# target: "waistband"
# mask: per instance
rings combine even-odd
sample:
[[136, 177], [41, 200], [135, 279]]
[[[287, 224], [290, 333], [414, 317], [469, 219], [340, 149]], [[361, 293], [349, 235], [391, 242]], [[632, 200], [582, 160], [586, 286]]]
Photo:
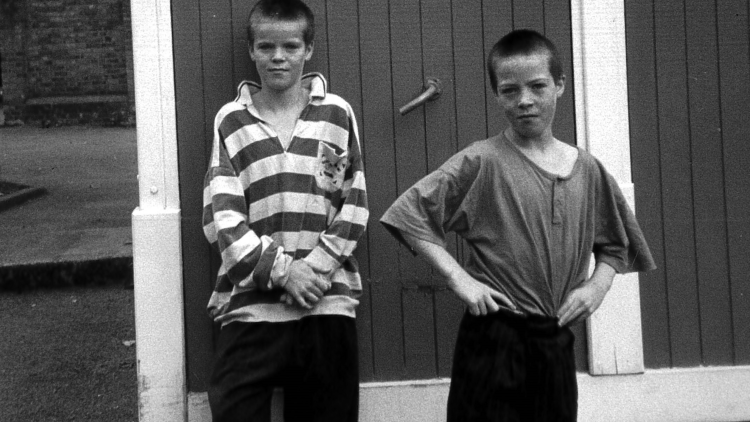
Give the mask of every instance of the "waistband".
[[497, 312], [491, 313], [485, 316], [474, 317], [467, 313], [467, 315], [477, 319], [485, 318], [489, 321], [499, 321], [517, 329], [523, 330], [529, 335], [540, 337], [553, 337], [558, 335], [563, 332], [569, 332], [569, 328], [559, 326], [559, 318], [542, 315], [532, 314], [523, 314], [515, 313], [505, 309], [501, 308]]

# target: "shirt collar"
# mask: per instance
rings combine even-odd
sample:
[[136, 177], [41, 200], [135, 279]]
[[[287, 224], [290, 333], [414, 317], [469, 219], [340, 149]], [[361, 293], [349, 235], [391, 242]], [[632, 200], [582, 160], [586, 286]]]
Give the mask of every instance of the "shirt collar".
[[[303, 87], [309, 89], [311, 100], [316, 99], [324, 99], [327, 92], [327, 82], [324, 76], [317, 72], [314, 72], [303, 75], [301, 79]], [[246, 107], [252, 106], [252, 94], [256, 93], [262, 89], [260, 83], [254, 81], [244, 80], [238, 87], [238, 93], [235, 101]]]

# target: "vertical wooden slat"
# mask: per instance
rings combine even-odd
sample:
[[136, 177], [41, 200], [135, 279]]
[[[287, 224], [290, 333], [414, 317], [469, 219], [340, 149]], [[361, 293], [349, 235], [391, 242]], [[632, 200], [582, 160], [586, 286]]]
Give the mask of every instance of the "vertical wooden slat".
[[443, 91], [438, 100], [425, 104], [425, 117], [427, 172], [434, 171], [457, 151], [455, 114], [456, 106], [455, 95], [453, 53], [454, 49], [452, 36], [451, 9], [450, 1], [445, 0], [437, 2], [421, 1], [423, 57], [423, 80], [430, 78], [439, 78], [442, 82]]
[[542, 32], [544, 31], [546, 14], [544, 8], [545, 4], [544, 0], [525, 0], [523, 1], [516, 1], [512, 2], [513, 8], [513, 25], [514, 29], [524, 29], [522, 28], [533, 29]]
[[543, 34], [555, 44], [562, 60], [563, 70], [566, 77], [565, 84], [566, 88], [562, 96], [557, 102], [557, 106], [553, 129], [555, 137], [565, 142], [573, 145], [577, 145], [575, 128], [574, 77], [572, 64], [573, 60], [571, 32], [571, 15], [569, 2], [562, 2], [554, 0], [545, 0], [544, 5], [545, 24]]
[[[482, 20], [482, 0], [452, 2], [452, 58], [454, 84], [451, 88], [454, 96], [455, 122], [455, 132], [450, 131], [455, 140], [455, 148], [460, 149], [473, 142], [487, 137], [486, 126], [486, 91], [482, 89], [486, 76], [484, 64], [483, 28], [476, 23]], [[453, 352], [458, 327], [465, 309], [463, 303], [449, 290], [442, 286], [438, 286], [438, 290], [434, 292], [435, 314], [438, 377], [450, 377]]]
[[730, 303], [727, 264], [727, 238], [724, 200], [723, 163], [718, 82], [715, 5], [713, 1], [692, 2], [686, 1], [686, 23], [689, 103], [690, 111], [690, 133], [692, 161], [697, 269], [701, 325], [702, 363], [708, 365], [732, 364], [732, 341]]
[[659, 129], [657, 117], [656, 78], [653, 19], [653, 4], [651, 0], [634, 0], [626, 3], [626, 35], [629, 89], [629, 104], [631, 151], [633, 166], [632, 176], [635, 187], [635, 199], [638, 221], [646, 237], [657, 266], [655, 271], [639, 274], [645, 366], [649, 368], [671, 367], [669, 320], [662, 229], [662, 191], [660, 175], [660, 145], [658, 141]]
[[[259, 82], [259, 80], [255, 66], [251, 60], [249, 54], [249, 44], [247, 36], [247, 19], [254, 2], [243, 1], [239, 0], [230, 0], [231, 6], [230, 12], [231, 22], [231, 27], [223, 30], [231, 30], [232, 36], [231, 46], [232, 50], [232, 74], [231, 81], [227, 81], [235, 88], [244, 80], [253, 80]], [[224, 48], [230, 47], [226, 45]]]
[[[395, 136], [397, 184], [399, 193], [403, 192], [423, 177], [427, 170], [427, 158], [425, 138], [425, 106], [416, 108], [405, 116], [400, 116], [396, 110], [423, 91], [424, 83], [423, 72], [420, 4], [419, 0], [395, 0], [390, 3], [391, 32], [392, 78], [394, 101], [393, 107]], [[405, 249], [401, 249], [399, 256], [399, 269], [402, 280], [419, 284], [423, 283], [423, 275], [430, 270], [421, 260], [412, 256]], [[428, 103], [426, 107], [433, 106]]]
[[[350, 103], [354, 111], [358, 124], [361, 124], [362, 108], [362, 87], [360, 63], [360, 42], [359, 25], [352, 25], [360, 19], [357, 1], [347, 0], [328, 0], [327, 4], [328, 20], [328, 51], [330, 72], [328, 76], [331, 92], [341, 96]], [[374, 379], [372, 337], [372, 325], [370, 303], [370, 285], [367, 281], [367, 275], [369, 271], [369, 255], [367, 234], [361, 238], [355, 254], [360, 266], [360, 273], [363, 279], [363, 292], [357, 312], [358, 339], [360, 354], [360, 379], [365, 380]], [[360, 129], [360, 143], [365, 154], [367, 146], [363, 142]]]
[[750, 38], [747, 31], [750, 26], [748, 16], [750, 5], [744, 0], [722, 1], [718, 3], [718, 46], [720, 78], [721, 112], [721, 132], [724, 148], [724, 175], [725, 181], [729, 271], [733, 335], [734, 363], [738, 365], [750, 365], [750, 261], [747, 254], [750, 249], [750, 193], [746, 176], [750, 155], [750, 121], [747, 117], [747, 100], [750, 96]]
[[[499, 39], [513, 29], [513, 11], [511, 7], [512, 1], [482, 1], [483, 13], [484, 49], [485, 69], [487, 67], [486, 62], [487, 57], [492, 48]], [[489, 78], [485, 70], [487, 123], [487, 128], [488, 136], [493, 136], [497, 134], [505, 127], [507, 123], [502, 115], [491, 87]]]
[[370, 264], [369, 281], [371, 285], [373, 362], [374, 378], [380, 380], [391, 380], [404, 378], [402, 314], [400, 303], [400, 286], [397, 266], [398, 252], [392, 236], [377, 222], [397, 196], [393, 115], [389, 20], [388, 2], [361, 1], [360, 6], [360, 33], [364, 35], [360, 39], [362, 90], [362, 123], [363, 141], [366, 151], [366, 171], [369, 182], [368, 190], [371, 218], [368, 237]]
[[452, 2], [453, 10], [452, 16], [453, 22], [453, 49], [455, 76], [454, 88], [456, 115], [455, 119], [457, 139], [459, 149], [474, 141], [488, 137], [486, 106], [488, 90], [483, 89], [486, 77], [483, 29], [477, 22], [482, 22], [482, 0], [456, 0]]
[[[404, 342], [404, 356], [406, 368], [406, 375], [410, 378], [424, 378], [434, 376], [436, 372], [434, 358], [435, 354], [434, 341], [428, 341], [429, 335], [425, 335], [426, 330], [433, 331], [432, 298], [415, 289], [419, 286], [429, 285], [431, 278], [424, 276], [431, 273], [429, 267], [420, 259], [411, 255], [405, 248], [400, 248], [398, 257], [400, 281], [406, 286], [402, 294]], [[422, 92], [424, 86], [422, 52], [423, 47], [421, 35], [423, 30], [419, 0], [396, 0], [390, 2], [391, 31], [392, 77], [394, 97], [394, 113], [403, 105]], [[424, 176], [428, 168], [425, 138], [425, 107], [431, 107], [431, 103], [423, 107], [419, 107], [404, 116], [396, 114], [394, 118], [397, 176], [398, 192], [403, 192]]]
[[[439, 99], [426, 106], [426, 143], [428, 172], [434, 171], [457, 151], [455, 82], [454, 67], [454, 51], [451, 1], [445, 0], [438, 2], [422, 2], [422, 27], [424, 78], [436, 77], [442, 80], [443, 91]], [[436, 297], [434, 289], [429, 296], [430, 303], [434, 308], [433, 350], [435, 350], [435, 377], [441, 371], [440, 363], [450, 362], [453, 350], [452, 335], [440, 331], [438, 318], [442, 316], [459, 320], [461, 315], [454, 313], [456, 307], [442, 308]], [[448, 238], [448, 249], [455, 258], [457, 248], [455, 235], [451, 234]], [[434, 269], [432, 273], [433, 287], [443, 287], [445, 282]], [[481, 48], [481, 40], [475, 40], [475, 45]], [[479, 10], [479, 5], [475, 4], [475, 10]]]
[[328, 51], [328, 39], [329, 35], [328, 26], [328, 16], [326, 4], [328, 0], [311, 0], [306, 3], [312, 11], [315, 17], [315, 31], [314, 52], [312, 57], [305, 67], [305, 72], [320, 72], [325, 75], [330, 74]]
[[406, 379], [420, 379], [433, 378], [437, 376], [434, 312], [433, 293], [429, 287], [409, 285], [402, 289], [403, 326], [404, 338], [404, 358], [406, 373]]
[[200, 4], [196, 2], [188, 6], [172, 8], [173, 21], [180, 23], [173, 25], [173, 36], [175, 69], [180, 69], [175, 75], [175, 97], [176, 105], [178, 150], [181, 188], [180, 195], [182, 222], [181, 221], [185, 309], [187, 372], [188, 390], [198, 392], [206, 390], [206, 382], [212, 355], [212, 324], [205, 311], [206, 304], [211, 291], [210, 254], [208, 245], [203, 237], [201, 217], [202, 199], [202, 169], [205, 169], [207, 152], [203, 137], [206, 130], [206, 118], [203, 106], [203, 91]]
[[685, 24], [684, 7], [681, 2], [655, 2], [655, 27], [658, 111], [660, 134], [663, 204], [666, 211], [664, 223], [666, 269], [668, 292], [668, 302], [672, 351], [672, 362], [674, 366], [691, 366], [701, 364], [700, 324], [696, 281], [693, 197], [690, 182], [692, 176], [689, 137], [688, 95], [686, 79]]
[[437, 344], [436, 345], [438, 353], [437, 361], [438, 377], [451, 377], [452, 359], [459, 326], [465, 310], [465, 306], [461, 300], [450, 290], [446, 289], [440, 289], [434, 292], [434, 300], [436, 311], [435, 319]]
[[[216, 114], [223, 105], [233, 100], [236, 94], [235, 90], [236, 86], [233, 82], [233, 69], [234, 53], [231, 48], [233, 44], [232, 21], [232, 11], [228, 2], [216, 0], [201, 0], [200, 13], [201, 21], [200, 25], [203, 80], [203, 104], [206, 121], [204, 136], [204, 141], [210, 149], [213, 135], [213, 120]], [[247, 49], [243, 54], [248, 55]]]

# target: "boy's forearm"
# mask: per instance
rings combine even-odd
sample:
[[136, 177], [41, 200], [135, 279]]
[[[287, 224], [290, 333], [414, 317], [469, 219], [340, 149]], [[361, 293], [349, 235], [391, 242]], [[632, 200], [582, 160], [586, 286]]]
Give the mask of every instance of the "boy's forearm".
[[590, 284], [598, 290], [606, 294], [611, 287], [616, 271], [614, 268], [605, 262], [600, 261], [596, 263], [595, 268], [588, 282]]
[[409, 245], [433, 267], [439, 271], [443, 276], [447, 278], [449, 285], [455, 281], [465, 271], [450, 253], [443, 247], [434, 243], [423, 240], [406, 233], [402, 232], [402, 235]]

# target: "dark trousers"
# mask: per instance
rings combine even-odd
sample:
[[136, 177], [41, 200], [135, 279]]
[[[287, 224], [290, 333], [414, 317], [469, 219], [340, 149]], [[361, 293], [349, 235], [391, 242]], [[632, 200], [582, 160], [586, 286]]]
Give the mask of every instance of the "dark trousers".
[[349, 317], [324, 315], [307, 317], [297, 321], [274, 323], [267, 322], [249, 323], [234, 322], [223, 327], [219, 336], [213, 373], [209, 388], [209, 402], [214, 422], [237, 421], [249, 422], [270, 421], [271, 399], [275, 386], [284, 389], [284, 418], [286, 422], [303, 421], [356, 421], [358, 417], [359, 389], [357, 340], [355, 320]]
[[476, 317], [466, 313], [460, 326], [455, 349], [448, 403], [448, 422], [511, 421], [533, 422], [540, 421], [575, 421], [577, 417], [577, 385], [573, 344], [574, 336], [568, 328], [558, 328], [557, 319], [538, 316], [519, 316], [501, 311], [492, 315]]

